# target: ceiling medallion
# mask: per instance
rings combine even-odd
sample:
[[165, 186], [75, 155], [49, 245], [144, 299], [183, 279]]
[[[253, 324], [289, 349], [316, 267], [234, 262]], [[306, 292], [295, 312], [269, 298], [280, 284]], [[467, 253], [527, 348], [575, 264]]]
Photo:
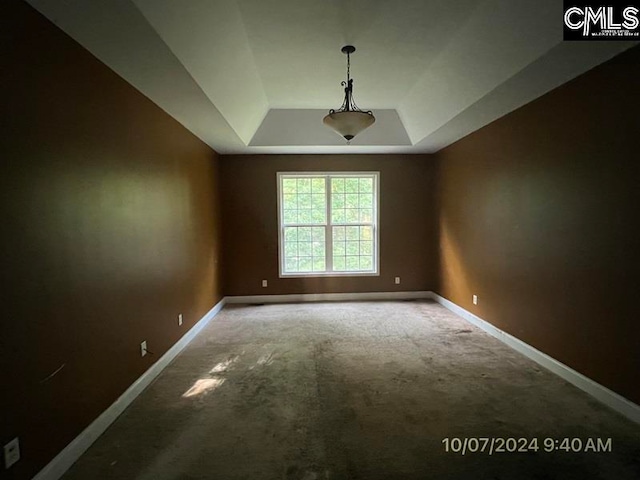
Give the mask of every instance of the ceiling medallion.
[[347, 45], [340, 50], [347, 55], [347, 80], [340, 83], [344, 87], [345, 96], [342, 106], [337, 110], [331, 109], [328, 114], [323, 118], [323, 123], [335, 131], [347, 140], [348, 145], [356, 135], [370, 126], [376, 121], [371, 111], [364, 111], [358, 108], [353, 99], [353, 79], [350, 78], [350, 55], [356, 51], [355, 46]]

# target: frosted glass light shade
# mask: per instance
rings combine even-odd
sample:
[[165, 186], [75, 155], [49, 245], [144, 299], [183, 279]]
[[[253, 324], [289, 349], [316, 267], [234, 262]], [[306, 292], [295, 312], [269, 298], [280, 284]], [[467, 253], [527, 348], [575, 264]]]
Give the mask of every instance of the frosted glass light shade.
[[370, 126], [375, 122], [375, 117], [370, 113], [359, 111], [343, 111], [341, 112], [336, 112], [326, 115], [323, 120], [323, 123], [332, 129], [343, 137], [348, 141], [354, 138], [356, 135]]

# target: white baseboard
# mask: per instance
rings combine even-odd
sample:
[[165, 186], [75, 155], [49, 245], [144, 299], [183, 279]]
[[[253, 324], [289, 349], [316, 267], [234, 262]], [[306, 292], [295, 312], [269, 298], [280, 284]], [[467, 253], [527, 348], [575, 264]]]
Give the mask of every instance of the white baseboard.
[[224, 298], [227, 304], [285, 303], [313, 302], [330, 301], [358, 301], [381, 300], [403, 300], [431, 298], [431, 292], [427, 291], [405, 291], [403, 292], [374, 292], [352, 293], [334, 293], [312, 294], [261, 295], [243, 296], [229, 296]]
[[631, 420], [640, 424], [640, 406], [600, 384], [526, 343], [496, 327], [488, 322], [439, 295], [431, 291], [431, 298], [449, 310], [493, 336], [515, 350], [579, 388]]
[[222, 309], [225, 304], [276, 303], [287, 303], [325, 301], [409, 300], [414, 299], [432, 299], [459, 316], [480, 328], [512, 348], [581, 389], [633, 421], [640, 424], [640, 406], [592, 380], [533, 347], [505, 332], [450, 301], [431, 291], [416, 291], [412, 292], [388, 292], [264, 295], [225, 297], [219, 302], [153, 365], [145, 372], [106, 410], [84, 430], [35, 476], [32, 480], [58, 480], [80, 457], [130, 404], [161, 372], [204, 328]]
[[225, 304], [226, 300], [222, 299], [158, 360], [146, 371], [106, 410], [86, 428], [35, 476], [32, 480], [58, 480], [80, 457], [134, 400], [161, 372], [167, 366], [219, 312]]

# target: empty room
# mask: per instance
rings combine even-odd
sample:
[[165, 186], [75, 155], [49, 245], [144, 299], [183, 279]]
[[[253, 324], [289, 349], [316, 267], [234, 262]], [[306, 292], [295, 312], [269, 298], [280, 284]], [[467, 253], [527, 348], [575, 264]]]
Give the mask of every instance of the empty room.
[[640, 262], [639, 207], [640, 4], [634, 1], [432, 0], [4, 0], [0, 9], [2, 120], [0, 148], [3, 312], [0, 335], [0, 480], [219, 480], [640, 479]]

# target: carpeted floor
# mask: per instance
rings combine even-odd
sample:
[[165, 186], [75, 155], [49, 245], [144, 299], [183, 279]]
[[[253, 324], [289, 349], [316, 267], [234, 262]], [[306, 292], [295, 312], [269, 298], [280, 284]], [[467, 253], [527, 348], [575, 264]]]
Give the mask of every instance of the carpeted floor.
[[[64, 480], [275, 479], [291, 480], [350, 479], [366, 480], [461, 479], [640, 479], [640, 427], [433, 302], [414, 302], [366, 302], [238, 306], [226, 307], [64, 476]], [[515, 448], [529, 451], [509, 452]]]

